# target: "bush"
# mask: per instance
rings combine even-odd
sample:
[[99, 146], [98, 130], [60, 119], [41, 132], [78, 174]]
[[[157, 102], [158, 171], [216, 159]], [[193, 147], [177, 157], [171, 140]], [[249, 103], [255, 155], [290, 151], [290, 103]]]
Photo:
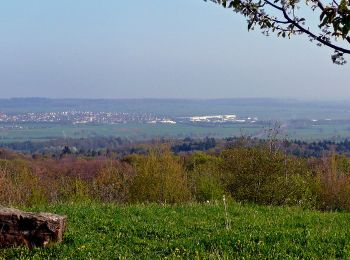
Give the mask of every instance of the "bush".
[[38, 177], [34, 175], [29, 166], [27, 162], [23, 160], [0, 160], [0, 204], [4, 206], [8, 206], [21, 205], [29, 206], [47, 203], [47, 196], [41, 183]]
[[221, 199], [224, 193], [223, 186], [220, 179], [221, 176], [219, 168], [219, 160], [216, 156], [211, 156], [202, 152], [198, 152], [193, 154], [187, 159], [186, 168], [188, 172], [189, 179], [189, 183], [192, 195], [195, 200], [201, 202]]
[[129, 200], [129, 190], [135, 176], [135, 173], [132, 168], [128, 165], [124, 163], [113, 163], [111, 160], [111, 164], [101, 169], [96, 176], [93, 181], [93, 191], [94, 197], [104, 202], [117, 202], [121, 203]]
[[202, 201], [221, 199], [224, 194], [228, 195], [238, 201], [253, 203], [273, 205], [295, 205], [323, 210], [343, 210], [350, 211], [350, 158], [340, 155], [333, 155], [329, 157], [303, 159], [287, 155], [260, 144], [260, 146], [237, 146], [224, 150], [218, 155], [201, 152], [179, 156], [174, 155], [167, 147], [158, 147], [150, 150], [148, 154], [128, 156], [122, 161], [99, 158], [88, 159], [84, 157], [66, 156], [59, 160], [43, 158], [31, 159], [22, 155], [17, 157], [12, 153], [10, 159], [0, 159], [0, 205], [7, 206], [28, 206], [72, 202], [84, 202], [94, 200], [105, 202], [144, 202], [175, 203], [193, 200]]
[[334, 154], [327, 158], [324, 158], [316, 164], [316, 169], [315, 182], [313, 186], [317, 199], [317, 205], [318, 209], [323, 210], [345, 210], [350, 211], [350, 179], [349, 164], [350, 160], [344, 156], [334, 155]]
[[54, 203], [58, 202], [60, 203], [69, 202], [73, 203], [74, 202], [83, 202], [90, 201], [92, 197], [91, 194], [91, 185], [79, 177], [75, 176], [63, 176], [56, 180], [50, 180], [57, 190], [52, 189], [51, 194], [55, 193], [56, 199]]
[[159, 147], [150, 151], [148, 155], [144, 155], [134, 156], [131, 161], [137, 174], [131, 187], [131, 200], [135, 202], [149, 202], [172, 203], [184, 202], [190, 200], [190, 193], [184, 168], [178, 157], [175, 156], [166, 148]]
[[241, 147], [225, 150], [221, 155], [221, 168], [224, 174], [224, 185], [226, 190], [238, 201], [252, 202], [260, 204], [285, 205], [300, 205], [309, 206], [313, 205], [314, 201], [310, 187], [311, 178], [306, 163], [301, 159], [287, 156], [279, 152], [273, 152], [266, 148], [256, 147], [247, 148]]

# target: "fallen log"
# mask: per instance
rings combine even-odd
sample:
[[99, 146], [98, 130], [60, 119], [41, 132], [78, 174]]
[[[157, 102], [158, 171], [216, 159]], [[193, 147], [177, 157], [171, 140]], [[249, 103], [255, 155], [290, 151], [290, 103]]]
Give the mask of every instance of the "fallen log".
[[60, 243], [63, 239], [63, 234], [66, 228], [66, 223], [67, 217], [48, 213], [36, 213], [24, 212], [16, 209], [8, 208], [0, 208], [0, 247], [27, 246], [30, 250], [34, 247], [45, 247], [53, 243]]

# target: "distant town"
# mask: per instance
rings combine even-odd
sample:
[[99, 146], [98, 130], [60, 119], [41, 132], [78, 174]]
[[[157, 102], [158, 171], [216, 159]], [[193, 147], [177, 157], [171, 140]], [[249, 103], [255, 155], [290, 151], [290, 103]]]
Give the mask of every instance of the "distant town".
[[258, 121], [258, 117], [251, 117], [241, 118], [234, 114], [226, 115], [210, 115], [186, 117], [176, 117], [160, 116], [147, 113], [135, 113], [113, 112], [99, 112], [77, 111], [66, 111], [62, 112], [49, 112], [27, 113], [14, 113], [8, 114], [0, 112], [0, 123], [52, 123], [81, 124], [108, 124], [135, 123], [162, 124], [191, 123], [195, 124], [198, 123], [210, 123], [214, 124], [231, 123], [254, 123]]

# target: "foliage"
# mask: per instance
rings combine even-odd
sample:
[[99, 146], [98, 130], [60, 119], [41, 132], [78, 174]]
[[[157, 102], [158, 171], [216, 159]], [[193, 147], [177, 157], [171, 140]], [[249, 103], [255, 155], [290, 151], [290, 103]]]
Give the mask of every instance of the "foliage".
[[151, 149], [149, 155], [140, 155], [132, 162], [136, 170], [137, 174], [131, 187], [131, 191], [132, 201], [145, 202], [150, 202], [171, 203], [188, 201], [190, 198], [190, 193], [188, 189], [186, 175], [182, 165], [178, 158], [171, 154], [168, 148], [159, 147], [155, 149]]
[[118, 203], [126, 202], [130, 199], [129, 196], [130, 196], [129, 191], [136, 173], [134, 171], [128, 164], [118, 163], [111, 161], [110, 165], [105, 167], [99, 171], [93, 182], [93, 189], [94, 197], [106, 202], [120, 202]]
[[333, 155], [327, 158], [323, 158], [322, 162], [317, 165], [315, 170], [316, 174], [315, 178], [314, 187], [317, 200], [317, 205], [319, 209], [324, 210], [343, 210], [350, 211], [350, 159], [345, 157], [333, 154]]
[[0, 160], [0, 205], [8, 205], [12, 206], [19, 205], [39, 205], [46, 202], [46, 195], [44, 189], [41, 184], [39, 177], [35, 176], [25, 160], [15, 160]]
[[210, 149], [215, 148], [216, 144], [216, 140], [213, 138], [208, 138], [208, 137], [203, 140], [195, 140], [191, 138], [185, 138], [181, 144], [176, 144], [172, 146], [171, 150], [176, 153], [182, 152], [197, 151], [205, 151]]
[[190, 156], [187, 160], [186, 165], [186, 169], [188, 172], [188, 176], [190, 188], [192, 195], [196, 201], [211, 201], [221, 199], [225, 192], [222, 183], [221, 179], [221, 175], [219, 167], [219, 158], [206, 154], [202, 152], [198, 152]]
[[[286, 37], [303, 34], [307, 35], [311, 41], [316, 41], [319, 46], [326, 46], [334, 50], [332, 57], [333, 62], [341, 65], [345, 63], [343, 55], [350, 53], [350, 49], [348, 45], [350, 42], [349, 30], [350, 32], [350, 12], [348, 0], [334, 0], [327, 4], [321, 0], [305, 0], [305, 2], [297, 0], [276, 0], [272, 1], [268, 0], [210, 0], [243, 15], [247, 18], [248, 26], [248, 30], [252, 30], [256, 27], [260, 28], [266, 36], [276, 32], [277, 36]], [[302, 17], [303, 12], [299, 9], [303, 9], [310, 8], [313, 12], [317, 12], [319, 17], [318, 27], [313, 28], [313, 17]], [[345, 44], [340, 44], [339, 41]]]
[[312, 203], [312, 195], [309, 186], [310, 179], [308, 175], [308, 170], [303, 160], [285, 156], [280, 152], [275, 152], [263, 147], [251, 147], [245, 148], [238, 148], [228, 149], [222, 153], [222, 159], [221, 168], [224, 174], [225, 187], [232, 195], [237, 200], [257, 203], [261, 204], [284, 205], [297, 205], [310, 206]]
[[340, 154], [326, 155], [320, 158], [301, 158], [286, 154], [279, 146], [260, 141], [256, 143], [242, 140], [220, 152], [216, 151], [176, 155], [172, 153], [168, 146], [161, 145], [145, 148], [150, 151], [146, 154], [135, 154], [127, 156], [121, 160], [104, 157], [91, 158], [68, 155], [56, 159], [41, 157], [32, 158], [13, 153], [2, 153], [9, 155], [9, 159], [0, 159], [0, 204], [4, 206], [27, 206], [63, 203], [90, 202], [99, 202], [130, 203], [141, 202], [175, 203], [196, 201], [203, 202], [220, 200], [224, 194], [236, 201], [269, 205], [295, 205], [323, 210], [333, 210], [350, 211], [350, 158]]

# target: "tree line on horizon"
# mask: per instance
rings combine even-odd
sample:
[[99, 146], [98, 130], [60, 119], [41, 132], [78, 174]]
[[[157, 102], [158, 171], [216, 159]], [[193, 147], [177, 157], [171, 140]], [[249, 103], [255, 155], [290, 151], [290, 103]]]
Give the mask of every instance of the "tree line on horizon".
[[[214, 138], [210, 137], [200, 138], [195, 138], [187, 137], [183, 139], [166, 139], [168, 138], [140, 141], [134, 141], [126, 138], [114, 137], [95, 137], [91, 138], [82, 138], [78, 139], [70, 138], [61, 138], [45, 141], [32, 141], [5, 143], [0, 143], [0, 147], [11, 150], [30, 154], [34, 157], [43, 156], [48, 157], [59, 158], [66, 154], [71, 154], [79, 156], [86, 156], [91, 157], [106, 156], [110, 158], [121, 158], [124, 156], [132, 154], [147, 154], [148, 146], [157, 143], [168, 144], [172, 152], [176, 154], [185, 153], [192, 153], [198, 151], [207, 151], [214, 148], [219, 151], [227, 147], [241, 142], [243, 138], [246, 143], [250, 145], [260, 145], [265, 144], [270, 140], [264, 139], [247, 137]], [[350, 140], [346, 139], [339, 141], [326, 140], [312, 141], [307, 141], [295, 139], [291, 140], [282, 139], [278, 139], [279, 147], [288, 154], [306, 158], [327, 156], [333, 152], [344, 155], [350, 156]]]

